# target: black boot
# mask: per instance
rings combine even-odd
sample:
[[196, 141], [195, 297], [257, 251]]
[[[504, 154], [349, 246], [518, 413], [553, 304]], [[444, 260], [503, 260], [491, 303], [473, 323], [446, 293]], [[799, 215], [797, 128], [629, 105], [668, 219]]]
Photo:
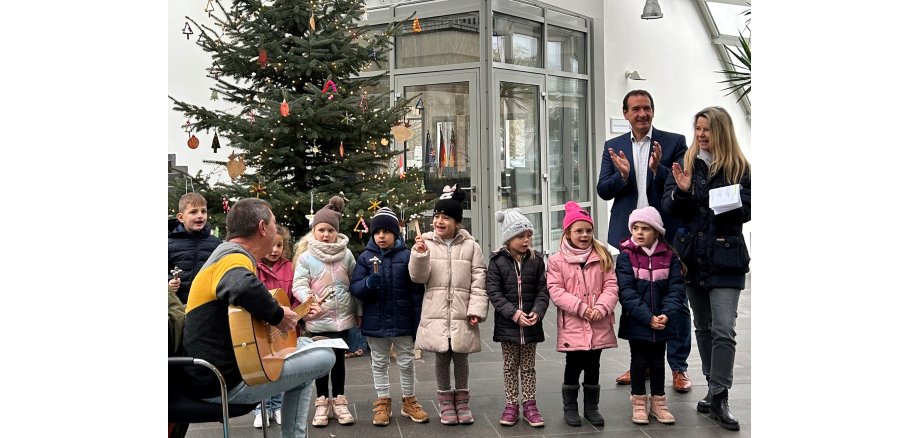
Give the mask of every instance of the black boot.
[[579, 385], [567, 385], [563, 384], [562, 389], [564, 416], [564, 421], [570, 426], [580, 427], [582, 425], [581, 418], [578, 411], [578, 405], [577, 401], [579, 388]]
[[600, 385], [593, 385], [583, 384], [584, 394], [584, 418], [590, 423], [595, 426], [604, 426], [604, 419], [598, 411], [598, 406], [600, 394]]
[[710, 412], [712, 397], [711, 393], [707, 392], [707, 394], [702, 400], [698, 402], [697, 407], [697, 411], [700, 413], [708, 413]]
[[705, 397], [698, 403], [697, 408], [698, 413], [709, 413], [710, 411], [712, 397], [711, 393], [709, 389], [709, 378], [710, 377], [706, 376], [707, 384], [707, 393]]
[[730, 411], [728, 400], [728, 391], [726, 390], [712, 396], [711, 403], [711, 409], [709, 413], [709, 418], [716, 420], [721, 427], [730, 430], [736, 431], [740, 430], [739, 424]]

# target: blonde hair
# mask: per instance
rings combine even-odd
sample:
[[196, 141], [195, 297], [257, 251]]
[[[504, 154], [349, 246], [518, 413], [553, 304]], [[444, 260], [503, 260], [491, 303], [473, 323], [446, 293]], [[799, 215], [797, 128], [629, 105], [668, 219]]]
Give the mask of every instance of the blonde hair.
[[[602, 270], [606, 272], [611, 270], [614, 264], [612, 256], [608, 250], [606, 244], [595, 238], [593, 238], [593, 250], [598, 253], [598, 257], [600, 258]], [[564, 231], [560, 241], [560, 247], [568, 237], [571, 226]]]
[[190, 192], [183, 195], [179, 200], [178, 207], [178, 211], [183, 214], [187, 208], [199, 206], [203, 206], [207, 209], [207, 204], [206, 200], [203, 196], [199, 194], [194, 192]]
[[[709, 151], [712, 155], [712, 163], [709, 168], [709, 176], [711, 177], [722, 171], [730, 184], [738, 184], [745, 172], [750, 172], [750, 164], [742, 152], [734, 130], [732, 119], [724, 107], [712, 106], [699, 111], [693, 118], [694, 131], [699, 117], [709, 120], [710, 138], [709, 142], [710, 146]], [[695, 159], [699, 153], [700, 149], [698, 138], [694, 134], [693, 143], [684, 157], [684, 169], [692, 175]]]
[[312, 233], [312, 231], [308, 231], [308, 234], [305, 234], [294, 246], [294, 257], [290, 260], [294, 261], [298, 260], [301, 254], [307, 250], [308, 246], [308, 240], [307, 240], [309, 233]]

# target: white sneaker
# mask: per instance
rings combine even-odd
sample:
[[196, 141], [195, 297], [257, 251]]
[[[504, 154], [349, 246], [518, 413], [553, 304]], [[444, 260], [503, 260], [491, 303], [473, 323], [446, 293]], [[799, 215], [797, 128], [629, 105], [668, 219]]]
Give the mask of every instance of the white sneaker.
[[283, 424], [280, 422], [282, 421], [281, 412], [279, 408], [278, 410], [276, 410], [272, 413], [272, 417], [277, 424], [279, 425]]
[[260, 412], [256, 412], [254, 420], [253, 423], [253, 427], [259, 429], [263, 427], [262, 417]]

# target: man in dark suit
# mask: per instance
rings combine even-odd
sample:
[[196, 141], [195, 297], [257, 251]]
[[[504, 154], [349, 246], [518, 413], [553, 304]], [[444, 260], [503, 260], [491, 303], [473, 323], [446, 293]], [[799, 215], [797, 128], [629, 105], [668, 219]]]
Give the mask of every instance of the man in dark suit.
[[[669, 244], [677, 230], [677, 220], [662, 212], [661, 203], [665, 183], [673, 163], [677, 162], [683, 166], [683, 158], [688, 148], [683, 135], [653, 129], [654, 103], [651, 94], [644, 90], [632, 90], [623, 99], [623, 114], [631, 126], [631, 132], [616, 137], [605, 142], [597, 190], [599, 196], [605, 200], [614, 199], [610, 214], [607, 243], [619, 250], [622, 241], [630, 236], [628, 221], [630, 213], [637, 208], [653, 206], [661, 213], [666, 231], [665, 239]], [[691, 345], [691, 337], [689, 308], [685, 302], [686, 315], [682, 318], [675, 318], [674, 322], [678, 327], [679, 337], [668, 341], [667, 356], [672, 372], [674, 389], [680, 392], [688, 392], [692, 385], [686, 371]], [[628, 371], [616, 379], [618, 384], [631, 384]]]

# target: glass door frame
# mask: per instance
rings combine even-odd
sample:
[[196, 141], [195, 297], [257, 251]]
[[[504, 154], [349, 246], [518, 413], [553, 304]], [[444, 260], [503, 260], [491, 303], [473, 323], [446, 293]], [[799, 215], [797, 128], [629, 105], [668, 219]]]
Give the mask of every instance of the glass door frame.
[[[483, 172], [476, 170], [483, 167], [482, 156], [483, 137], [480, 126], [482, 98], [480, 94], [479, 79], [480, 72], [478, 68], [457, 70], [408, 74], [393, 74], [393, 80], [394, 100], [390, 103], [395, 105], [395, 99], [404, 96], [406, 87], [425, 85], [432, 85], [465, 82], [469, 84], [469, 99], [470, 105], [469, 112], [470, 122], [469, 127], [468, 146], [470, 173], [470, 187], [457, 187], [466, 191], [467, 198], [470, 202], [470, 209], [462, 211], [464, 218], [469, 218], [472, 226], [471, 235], [480, 243], [489, 241], [492, 225], [484, 215], [489, 211], [489, 201], [484, 189]], [[432, 216], [432, 210], [426, 210], [422, 214], [428, 216]], [[438, 193], [441, 188], [429, 188]]]
[[[524, 207], [518, 207], [525, 215], [539, 213], [541, 220], [542, 246], [539, 250], [545, 255], [545, 251], [547, 239], [551, 236], [549, 210], [549, 178], [547, 140], [547, 107], [546, 78], [545, 74], [525, 72], [515, 70], [505, 69], [495, 66], [492, 70], [492, 87], [493, 95], [490, 101], [491, 116], [488, 122], [490, 128], [491, 138], [490, 159], [494, 165], [489, 175], [491, 184], [489, 188], [494, 191], [490, 203], [495, 206], [494, 211], [503, 209], [501, 198], [503, 191], [501, 174], [505, 169], [500, 166], [502, 159], [500, 129], [498, 125], [500, 114], [499, 107], [501, 98], [500, 93], [501, 82], [516, 83], [537, 86], [539, 96], [536, 107], [538, 128], [536, 133], [537, 143], [539, 147], [540, 169], [540, 202], [536, 205]], [[496, 232], [491, 245], [493, 251], [501, 246], [500, 233]]]

